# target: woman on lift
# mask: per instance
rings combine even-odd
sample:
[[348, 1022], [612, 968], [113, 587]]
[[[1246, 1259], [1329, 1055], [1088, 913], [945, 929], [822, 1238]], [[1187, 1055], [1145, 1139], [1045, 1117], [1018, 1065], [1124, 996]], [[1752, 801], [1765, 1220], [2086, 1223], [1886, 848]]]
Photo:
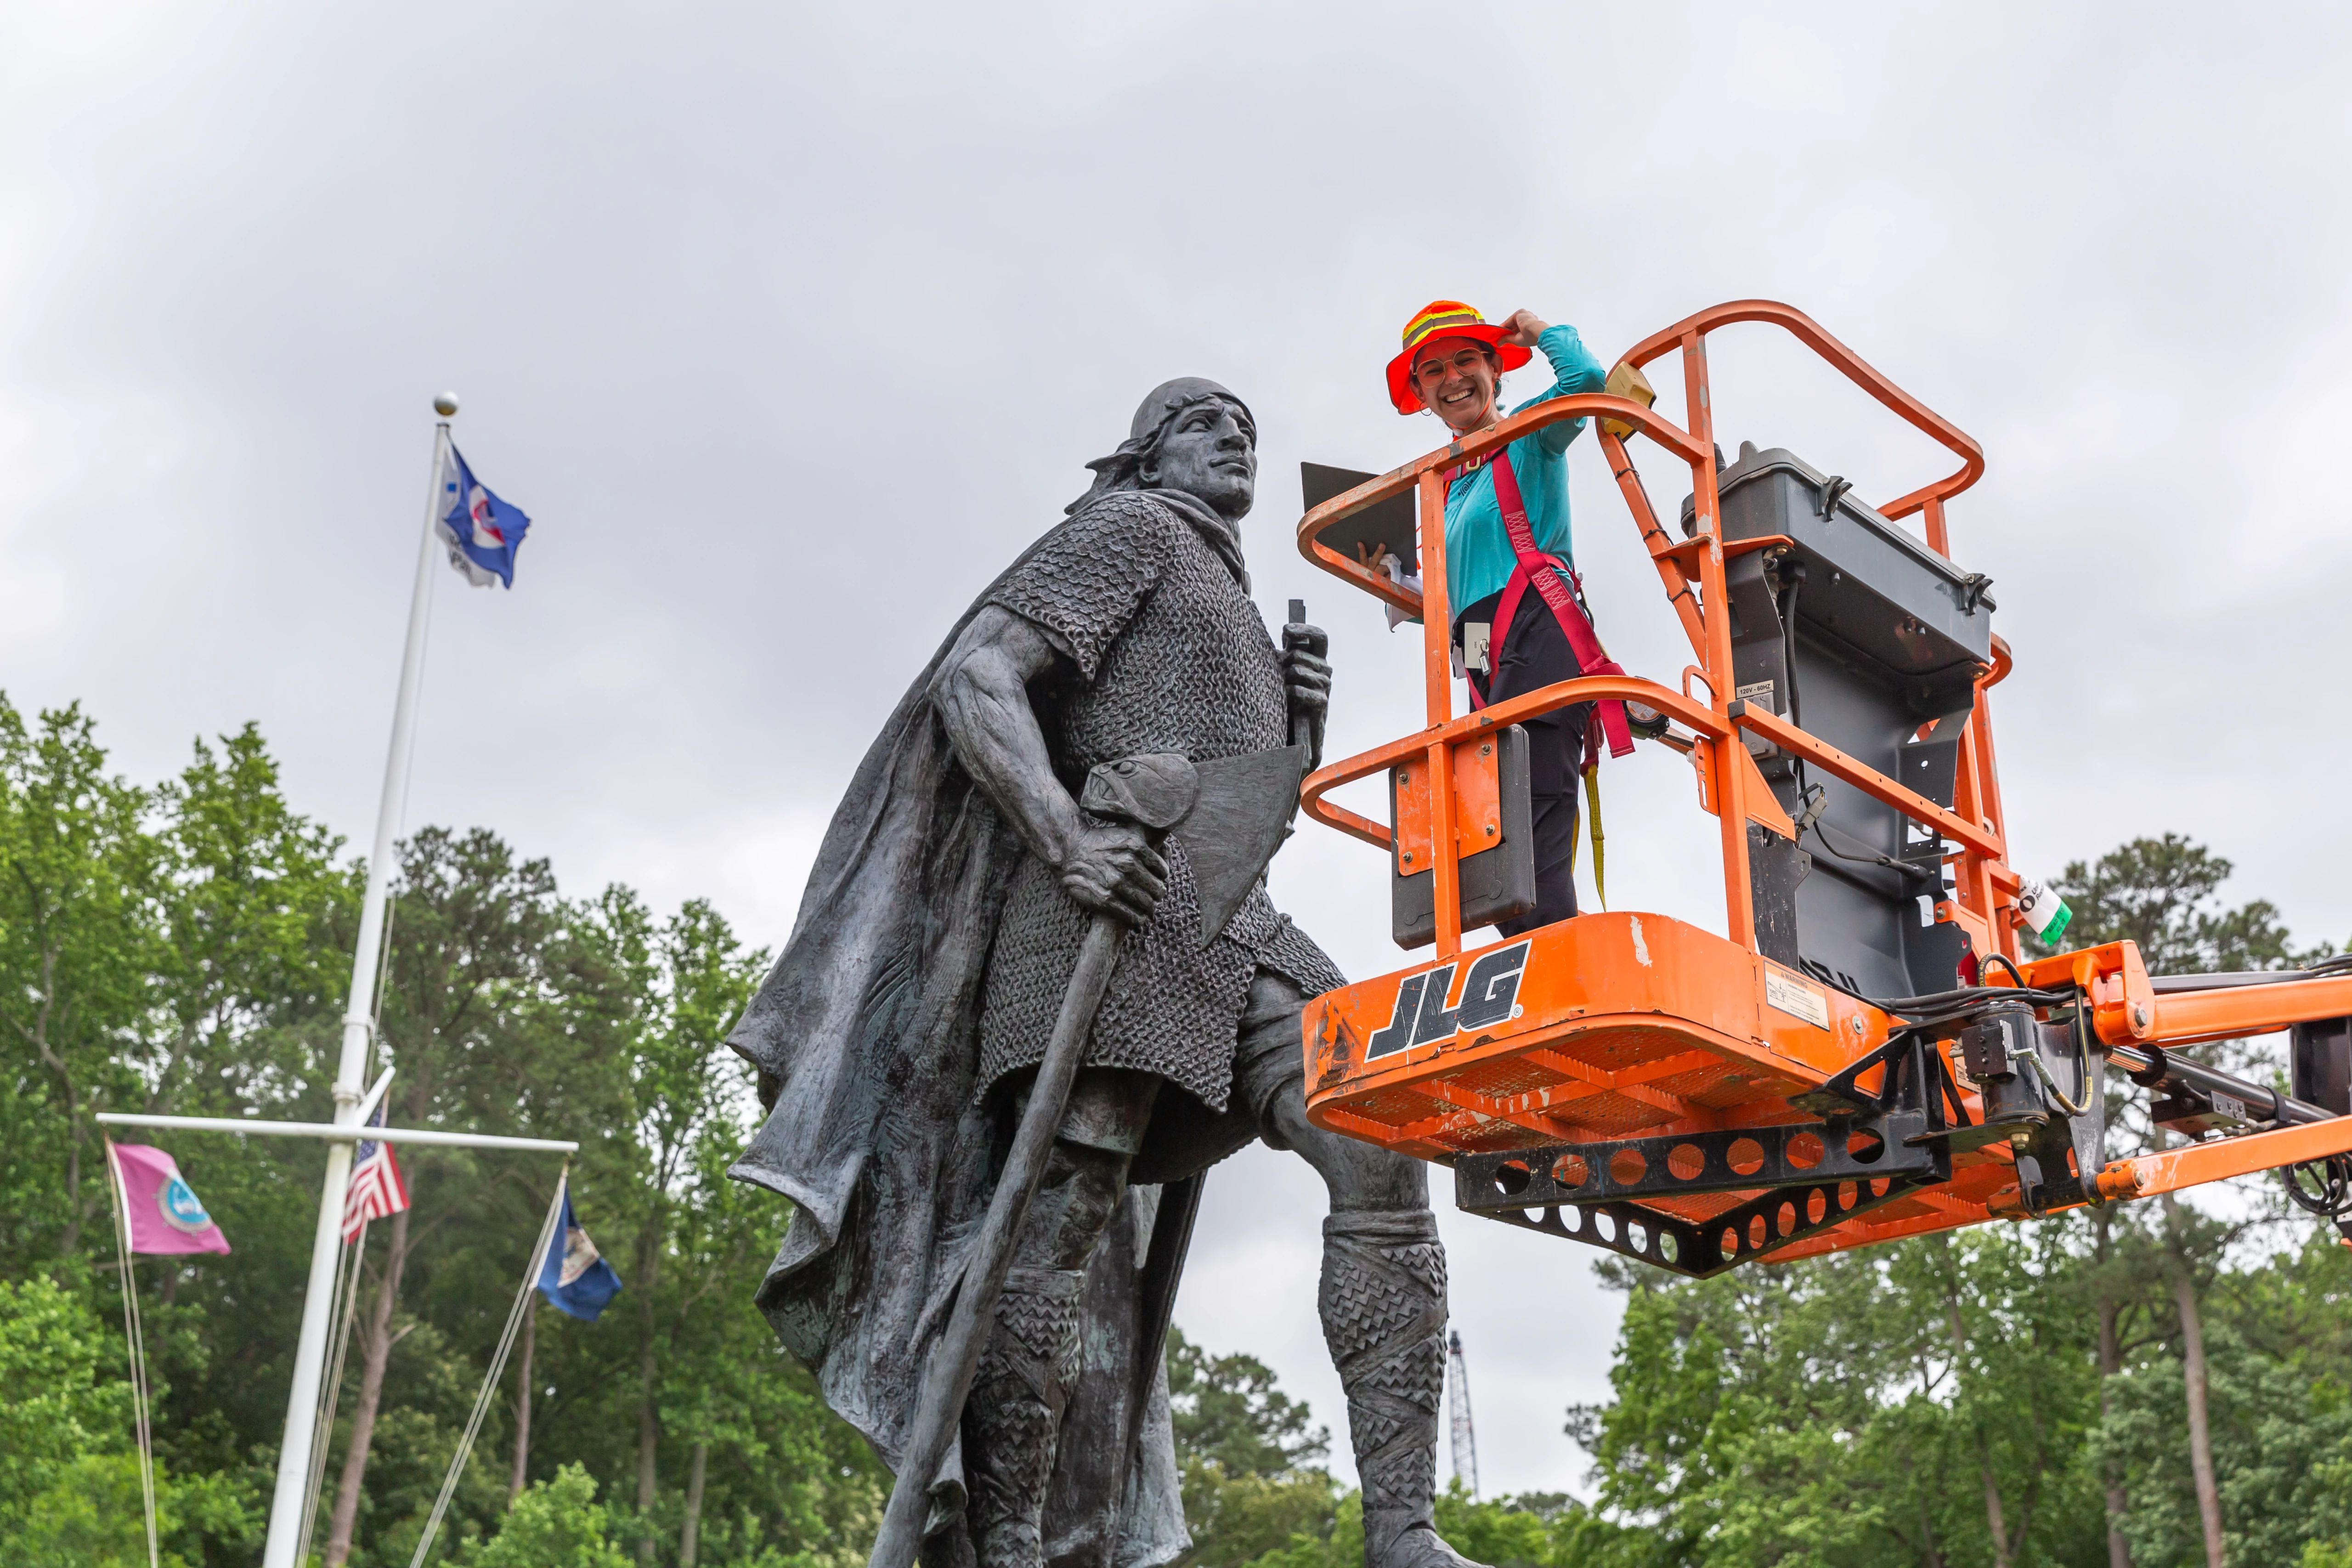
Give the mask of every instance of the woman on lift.
[[[1456, 668], [1465, 676], [1475, 708], [1585, 674], [1622, 673], [1600, 649], [1573, 567], [1565, 453], [1587, 423], [1581, 418], [1549, 425], [1447, 475], [1444, 557]], [[1551, 386], [1511, 413], [1553, 398], [1602, 390], [1607, 375], [1572, 326], [1549, 324], [1523, 308], [1493, 325], [1462, 301], [1435, 300], [1404, 327], [1402, 350], [1387, 366], [1389, 395], [1400, 415], [1432, 411], [1458, 439], [1493, 426], [1505, 416], [1498, 401], [1500, 377], [1543, 352], [1554, 374]], [[1533, 845], [1538, 902], [1529, 916], [1500, 926], [1508, 936], [1576, 914], [1575, 875], [1579, 776], [1596, 764], [1601, 741], [1618, 756], [1633, 749], [1623, 703], [1580, 704], [1524, 721], [1528, 734]]]

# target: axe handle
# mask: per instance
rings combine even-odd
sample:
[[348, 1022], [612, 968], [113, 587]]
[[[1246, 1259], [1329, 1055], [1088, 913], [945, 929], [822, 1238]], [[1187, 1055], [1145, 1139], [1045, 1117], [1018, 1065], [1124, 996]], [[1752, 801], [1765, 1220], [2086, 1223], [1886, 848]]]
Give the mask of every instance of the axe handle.
[[1055, 1026], [1008, 1157], [965, 1268], [949, 1323], [930, 1352], [884, 1521], [869, 1558], [869, 1568], [910, 1568], [919, 1550], [929, 1511], [930, 1488], [957, 1431], [1027, 1210], [1041, 1181], [1094, 1020], [1113, 971], [1123, 926], [1110, 916], [1096, 914], [1090, 921]]
[[[1328, 634], [1305, 624], [1306, 610], [1303, 599], [1291, 599], [1288, 604], [1288, 622], [1284, 628], [1283, 646], [1286, 653], [1302, 649], [1320, 658], [1328, 658]], [[1310, 754], [1310, 772], [1314, 761], [1320, 761], [1322, 722], [1293, 712], [1287, 728], [1291, 745], [1307, 745]]]

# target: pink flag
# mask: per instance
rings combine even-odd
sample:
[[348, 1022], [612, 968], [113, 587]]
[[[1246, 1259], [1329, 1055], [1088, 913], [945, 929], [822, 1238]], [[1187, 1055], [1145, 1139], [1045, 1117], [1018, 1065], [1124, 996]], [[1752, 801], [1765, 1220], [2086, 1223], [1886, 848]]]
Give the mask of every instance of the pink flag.
[[131, 1144], [109, 1144], [123, 1191], [132, 1253], [157, 1255], [231, 1252], [229, 1243], [180, 1173], [172, 1157], [158, 1148]]

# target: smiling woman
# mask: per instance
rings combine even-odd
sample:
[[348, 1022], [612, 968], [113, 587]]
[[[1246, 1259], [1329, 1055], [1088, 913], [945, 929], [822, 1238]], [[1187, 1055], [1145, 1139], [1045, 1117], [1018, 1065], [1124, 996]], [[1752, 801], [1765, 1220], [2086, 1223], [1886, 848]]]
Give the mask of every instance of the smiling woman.
[[[1551, 425], [1485, 458], [1468, 460], [1447, 477], [1444, 556], [1456, 661], [1477, 707], [1575, 677], [1602, 660], [1572, 561], [1565, 452], [1586, 425], [1581, 419]], [[1459, 437], [1492, 426], [1503, 416], [1498, 385], [1502, 374], [1528, 363], [1539, 347], [1554, 371], [1554, 384], [1521, 406], [1604, 387], [1605, 374], [1572, 326], [1549, 324], [1524, 308], [1493, 325], [1460, 300], [1436, 300], [1416, 314], [1404, 328], [1402, 350], [1388, 365], [1388, 389], [1399, 414], [1432, 411]], [[1598, 760], [1592, 704], [1527, 721], [1538, 903], [1525, 918], [1500, 925], [1507, 936], [1577, 913], [1573, 874], [1577, 836], [1576, 781], [1586, 759]], [[1602, 715], [1612, 725], [1622, 725], [1621, 713]], [[1624, 737], [1612, 730], [1612, 752]]]

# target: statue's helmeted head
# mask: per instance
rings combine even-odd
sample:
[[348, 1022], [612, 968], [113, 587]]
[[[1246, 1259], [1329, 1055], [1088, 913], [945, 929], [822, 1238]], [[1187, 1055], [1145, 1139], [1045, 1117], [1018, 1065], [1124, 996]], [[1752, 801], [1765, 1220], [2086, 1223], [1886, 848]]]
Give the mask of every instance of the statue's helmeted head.
[[1089, 490], [1068, 509], [1073, 511], [1100, 495], [1117, 491], [1168, 489], [1189, 493], [1230, 521], [1246, 514], [1254, 499], [1256, 461], [1255, 420], [1245, 404], [1223, 385], [1204, 378], [1181, 377], [1162, 384], [1145, 397], [1133, 417], [1129, 437], [1110, 456], [1088, 463], [1097, 477]]

